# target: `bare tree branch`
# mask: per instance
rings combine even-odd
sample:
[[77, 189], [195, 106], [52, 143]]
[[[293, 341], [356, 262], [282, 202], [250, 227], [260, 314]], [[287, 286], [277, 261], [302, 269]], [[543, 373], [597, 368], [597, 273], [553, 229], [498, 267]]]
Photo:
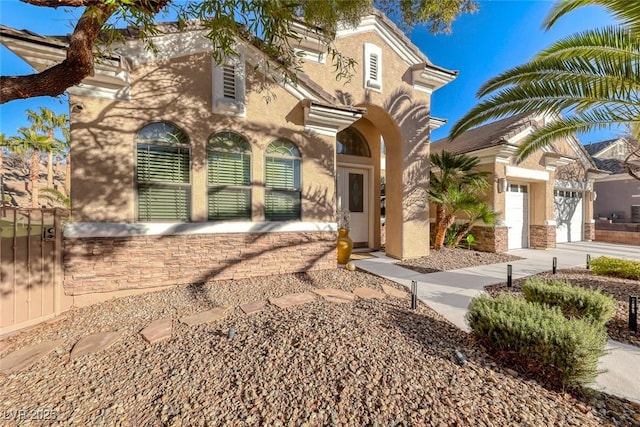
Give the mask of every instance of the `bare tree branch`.
[[[62, 94], [70, 87], [80, 83], [83, 79], [92, 73], [94, 68], [93, 48], [102, 28], [117, 9], [117, 5], [113, 4], [107, 5], [104, 1], [88, 0], [21, 0], [27, 3], [39, 6], [83, 6], [87, 7], [78, 22], [70, 39], [65, 61], [39, 73], [22, 76], [0, 76], [0, 104], [14, 100], [40, 96], [58, 96]], [[137, 0], [133, 5], [148, 14], [156, 14], [172, 0]]]

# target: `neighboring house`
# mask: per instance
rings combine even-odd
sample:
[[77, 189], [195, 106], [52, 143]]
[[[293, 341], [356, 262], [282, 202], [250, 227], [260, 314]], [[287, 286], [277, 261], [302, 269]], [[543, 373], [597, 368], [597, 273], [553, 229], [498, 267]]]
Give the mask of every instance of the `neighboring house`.
[[618, 138], [585, 145], [585, 149], [592, 157], [598, 168], [606, 171], [611, 174], [598, 179], [594, 184], [594, 191], [597, 196], [594, 202], [594, 219], [608, 219], [614, 222], [633, 222], [640, 223], [640, 182], [629, 175], [624, 167], [623, 162], [629, 153], [629, 142], [624, 138]]
[[[593, 240], [594, 226], [592, 218], [592, 184], [594, 179], [601, 175], [590, 157], [575, 137], [555, 141], [552, 145], [533, 154], [521, 163], [515, 163], [515, 151], [522, 141], [535, 129], [552, 118], [534, 114], [521, 114], [471, 129], [452, 142], [447, 138], [436, 141], [430, 145], [432, 152], [448, 151], [455, 153], [464, 153], [481, 159], [480, 170], [490, 172], [488, 179], [492, 185], [486, 196], [488, 201], [499, 214], [500, 221], [495, 227], [477, 226], [472, 230], [478, 249], [493, 252], [502, 252], [509, 249], [526, 248], [554, 248], [556, 243]], [[431, 209], [432, 220], [435, 220], [435, 210]]]
[[[428, 255], [429, 220], [427, 194], [430, 131], [444, 122], [430, 116], [431, 93], [454, 79], [458, 73], [435, 66], [389, 19], [377, 12], [363, 18], [358, 27], [339, 29], [335, 44], [342, 53], [358, 61], [350, 83], [336, 79], [330, 59], [312, 31], [299, 26], [299, 52], [306, 60], [296, 82], [272, 84], [263, 89], [262, 82], [283, 80], [268, 57], [252, 45], [238, 40], [237, 56], [217, 66], [210, 55], [211, 47], [202, 28], [191, 27], [180, 33], [175, 24], [163, 24], [153, 40], [159, 56], [151, 54], [133, 31], [123, 30], [124, 43], [115, 50], [120, 54], [97, 62], [95, 73], [70, 90], [72, 179], [74, 222], [65, 228], [65, 290], [75, 295], [336, 267], [336, 208], [351, 210], [351, 236], [357, 247], [380, 248], [380, 142], [386, 143], [386, 254], [399, 259]], [[40, 71], [65, 58], [66, 37], [45, 37], [4, 27], [0, 31], [2, 43]]]

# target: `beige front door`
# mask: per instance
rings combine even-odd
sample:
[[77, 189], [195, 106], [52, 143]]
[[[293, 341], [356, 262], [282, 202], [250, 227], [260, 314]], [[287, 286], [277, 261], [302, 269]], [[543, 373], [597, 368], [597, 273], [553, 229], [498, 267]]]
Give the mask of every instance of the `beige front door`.
[[369, 218], [370, 214], [369, 209], [369, 171], [365, 169], [346, 167], [338, 167], [337, 174], [337, 187], [338, 209], [349, 209], [351, 216], [350, 227], [350, 231], [349, 235], [354, 243], [354, 247], [369, 247]]

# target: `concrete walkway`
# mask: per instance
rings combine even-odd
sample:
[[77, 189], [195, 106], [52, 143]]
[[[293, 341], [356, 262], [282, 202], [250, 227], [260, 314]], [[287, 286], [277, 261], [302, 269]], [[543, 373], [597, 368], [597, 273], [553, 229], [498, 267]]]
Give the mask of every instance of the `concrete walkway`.
[[[388, 257], [382, 252], [371, 253], [376, 257], [353, 261], [355, 265], [361, 269], [403, 285], [410, 289], [412, 280], [418, 281], [418, 298], [464, 331], [470, 331], [465, 317], [471, 299], [481, 294], [485, 286], [506, 281], [507, 263], [512, 265], [513, 280], [551, 270], [553, 257], [557, 257], [557, 268], [585, 267], [587, 253], [593, 258], [605, 256], [640, 260], [640, 246], [632, 246], [590, 242], [580, 242], [568, 244], [559, 244], [557, 248], [548, 250], [521, 249], [509, 251], [510, 254], [525, 258], [517, 261], [425, 274], [418, 273], [394, 264], [398, 261]], [[640, 403], [640, 348], [609, 340], [607, 347], [608, 353], [600, 359], [599, 368], [608, 370], [599, 375], [593, 388], [632, 400]]]

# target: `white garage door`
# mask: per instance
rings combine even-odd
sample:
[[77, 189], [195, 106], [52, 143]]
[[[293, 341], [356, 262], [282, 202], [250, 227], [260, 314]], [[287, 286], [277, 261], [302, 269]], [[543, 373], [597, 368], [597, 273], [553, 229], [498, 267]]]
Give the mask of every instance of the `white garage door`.
[[561, 243], [581, 241], [583, 232], [583, 192], [564, 190], [554, 190], [554, 207], [557, 227], [556, 232], [556, 242]]
[[528, 220], [528, 185], [509, 184], [505, 193], [505, 221], [508, 228], [508, 249], [528, 248], [528, 231], [529, 227]]

